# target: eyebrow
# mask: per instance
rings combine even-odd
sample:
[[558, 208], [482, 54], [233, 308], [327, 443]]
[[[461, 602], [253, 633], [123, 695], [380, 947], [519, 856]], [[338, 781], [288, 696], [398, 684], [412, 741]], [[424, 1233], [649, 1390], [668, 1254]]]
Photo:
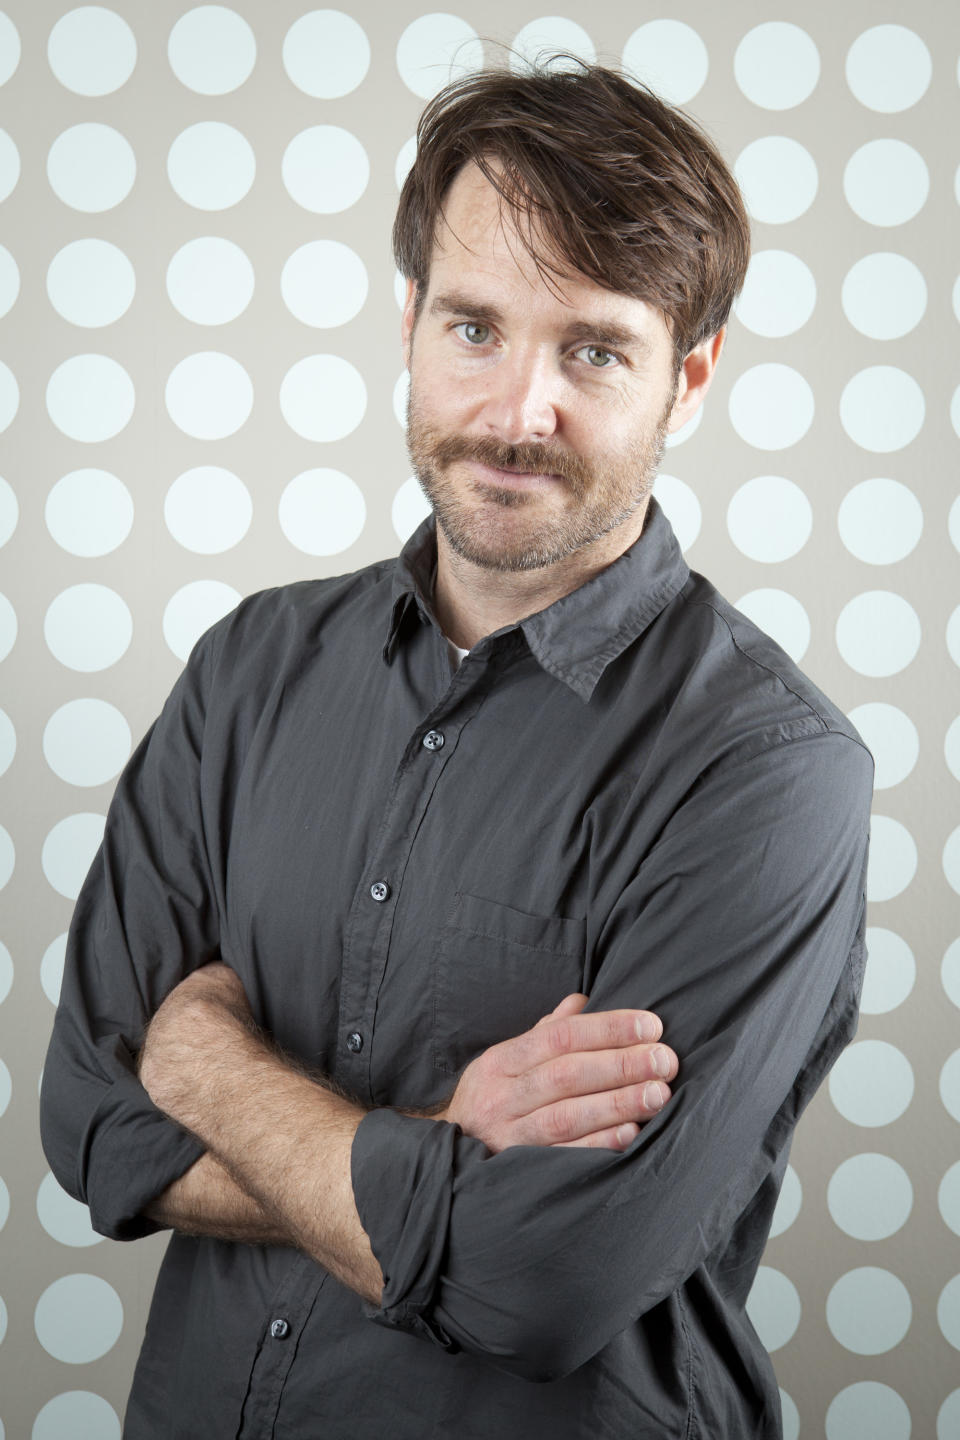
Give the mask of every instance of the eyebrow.
[[[601, 346], [619, 350], [631, 350], [646, 357], [652, 353], [653, 347], [649, 338], [627, 327], [605, 321], [594, 322], [580, 319], [569, 322], [564, 331], [567, 341], [592, 341]], [[435, 297], [430, 306], [430, 314], [460, 314], [480, 322], [499, 326], [503, 321], [503, 312], [496, 306], [476, 299], [463, 292], [443, 292]]]

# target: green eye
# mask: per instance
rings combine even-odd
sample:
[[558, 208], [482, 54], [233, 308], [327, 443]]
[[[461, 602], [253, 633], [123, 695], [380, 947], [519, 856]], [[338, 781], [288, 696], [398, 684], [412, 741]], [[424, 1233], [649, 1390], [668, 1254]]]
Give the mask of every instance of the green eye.
[[602, 347], [598, 346], [589, 346], [585, 348], [585, 353], [589, 364], [596, 368], [607, 368], [610, 364], [614, 362], [614, 358], [610, 352]]
[[472, 345], [481, 345], [487, 342], [491, 336], [489, 326], [481, 323], [466, 322], [461, 327], [464, 338]]

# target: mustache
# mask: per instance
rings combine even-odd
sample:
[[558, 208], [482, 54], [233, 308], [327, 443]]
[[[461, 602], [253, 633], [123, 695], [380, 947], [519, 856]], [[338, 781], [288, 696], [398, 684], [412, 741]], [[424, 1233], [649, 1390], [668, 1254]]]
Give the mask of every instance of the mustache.
[[458, 461], [473, 460], [492, 468], [536, 474], [556, 475], [567, 481], [576, 493], [581, 492], [589, 482], [592, 472], [588, 463], [572, 452], [545, 444], [511, 444], [498, 441], [492, 437], [472, 437], [454, 434], [433, 439], [429, 446], [431, 461], [443, 468]]

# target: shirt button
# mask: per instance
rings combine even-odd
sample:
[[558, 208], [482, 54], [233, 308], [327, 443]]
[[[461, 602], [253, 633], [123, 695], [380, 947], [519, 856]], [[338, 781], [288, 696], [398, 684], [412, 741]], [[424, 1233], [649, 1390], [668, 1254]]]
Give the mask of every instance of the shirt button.
[[386, 901], [391, 893], [389, 885], [384, 882], [376, 882], [370, 888], [370, 893], [373, 899], [379, 903]]
[[436, 730], [430, 730], [424, 736], [422, 742], [423, 747], [429, 751], [438, 751], [443, 747], [445, 738], [442, 733]]
[[289, 1324], [284, 1318], [278, 1318], [273, 1320], [270, 1326], [270, 1333], [273, 1338], [280, 1340], [286, 1338], [289, 1332]]
[[355, 1031], [350, 1033], [347, 1037], [346, 1043], [348, 1048], [351, 1052], [358, 1053], [363, 1049], [363, 1038], [361, 1034]]

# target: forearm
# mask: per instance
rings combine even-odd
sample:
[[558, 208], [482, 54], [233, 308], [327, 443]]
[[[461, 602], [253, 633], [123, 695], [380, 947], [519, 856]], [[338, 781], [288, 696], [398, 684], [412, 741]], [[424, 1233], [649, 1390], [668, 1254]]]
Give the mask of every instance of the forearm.
[[183, 1233], [248, 1244], [294, 1245], [289, 1232], [237, 1183], [229, 1171], [208, 1151], [153, 1201], [144, 1212], [149, 1219]]

